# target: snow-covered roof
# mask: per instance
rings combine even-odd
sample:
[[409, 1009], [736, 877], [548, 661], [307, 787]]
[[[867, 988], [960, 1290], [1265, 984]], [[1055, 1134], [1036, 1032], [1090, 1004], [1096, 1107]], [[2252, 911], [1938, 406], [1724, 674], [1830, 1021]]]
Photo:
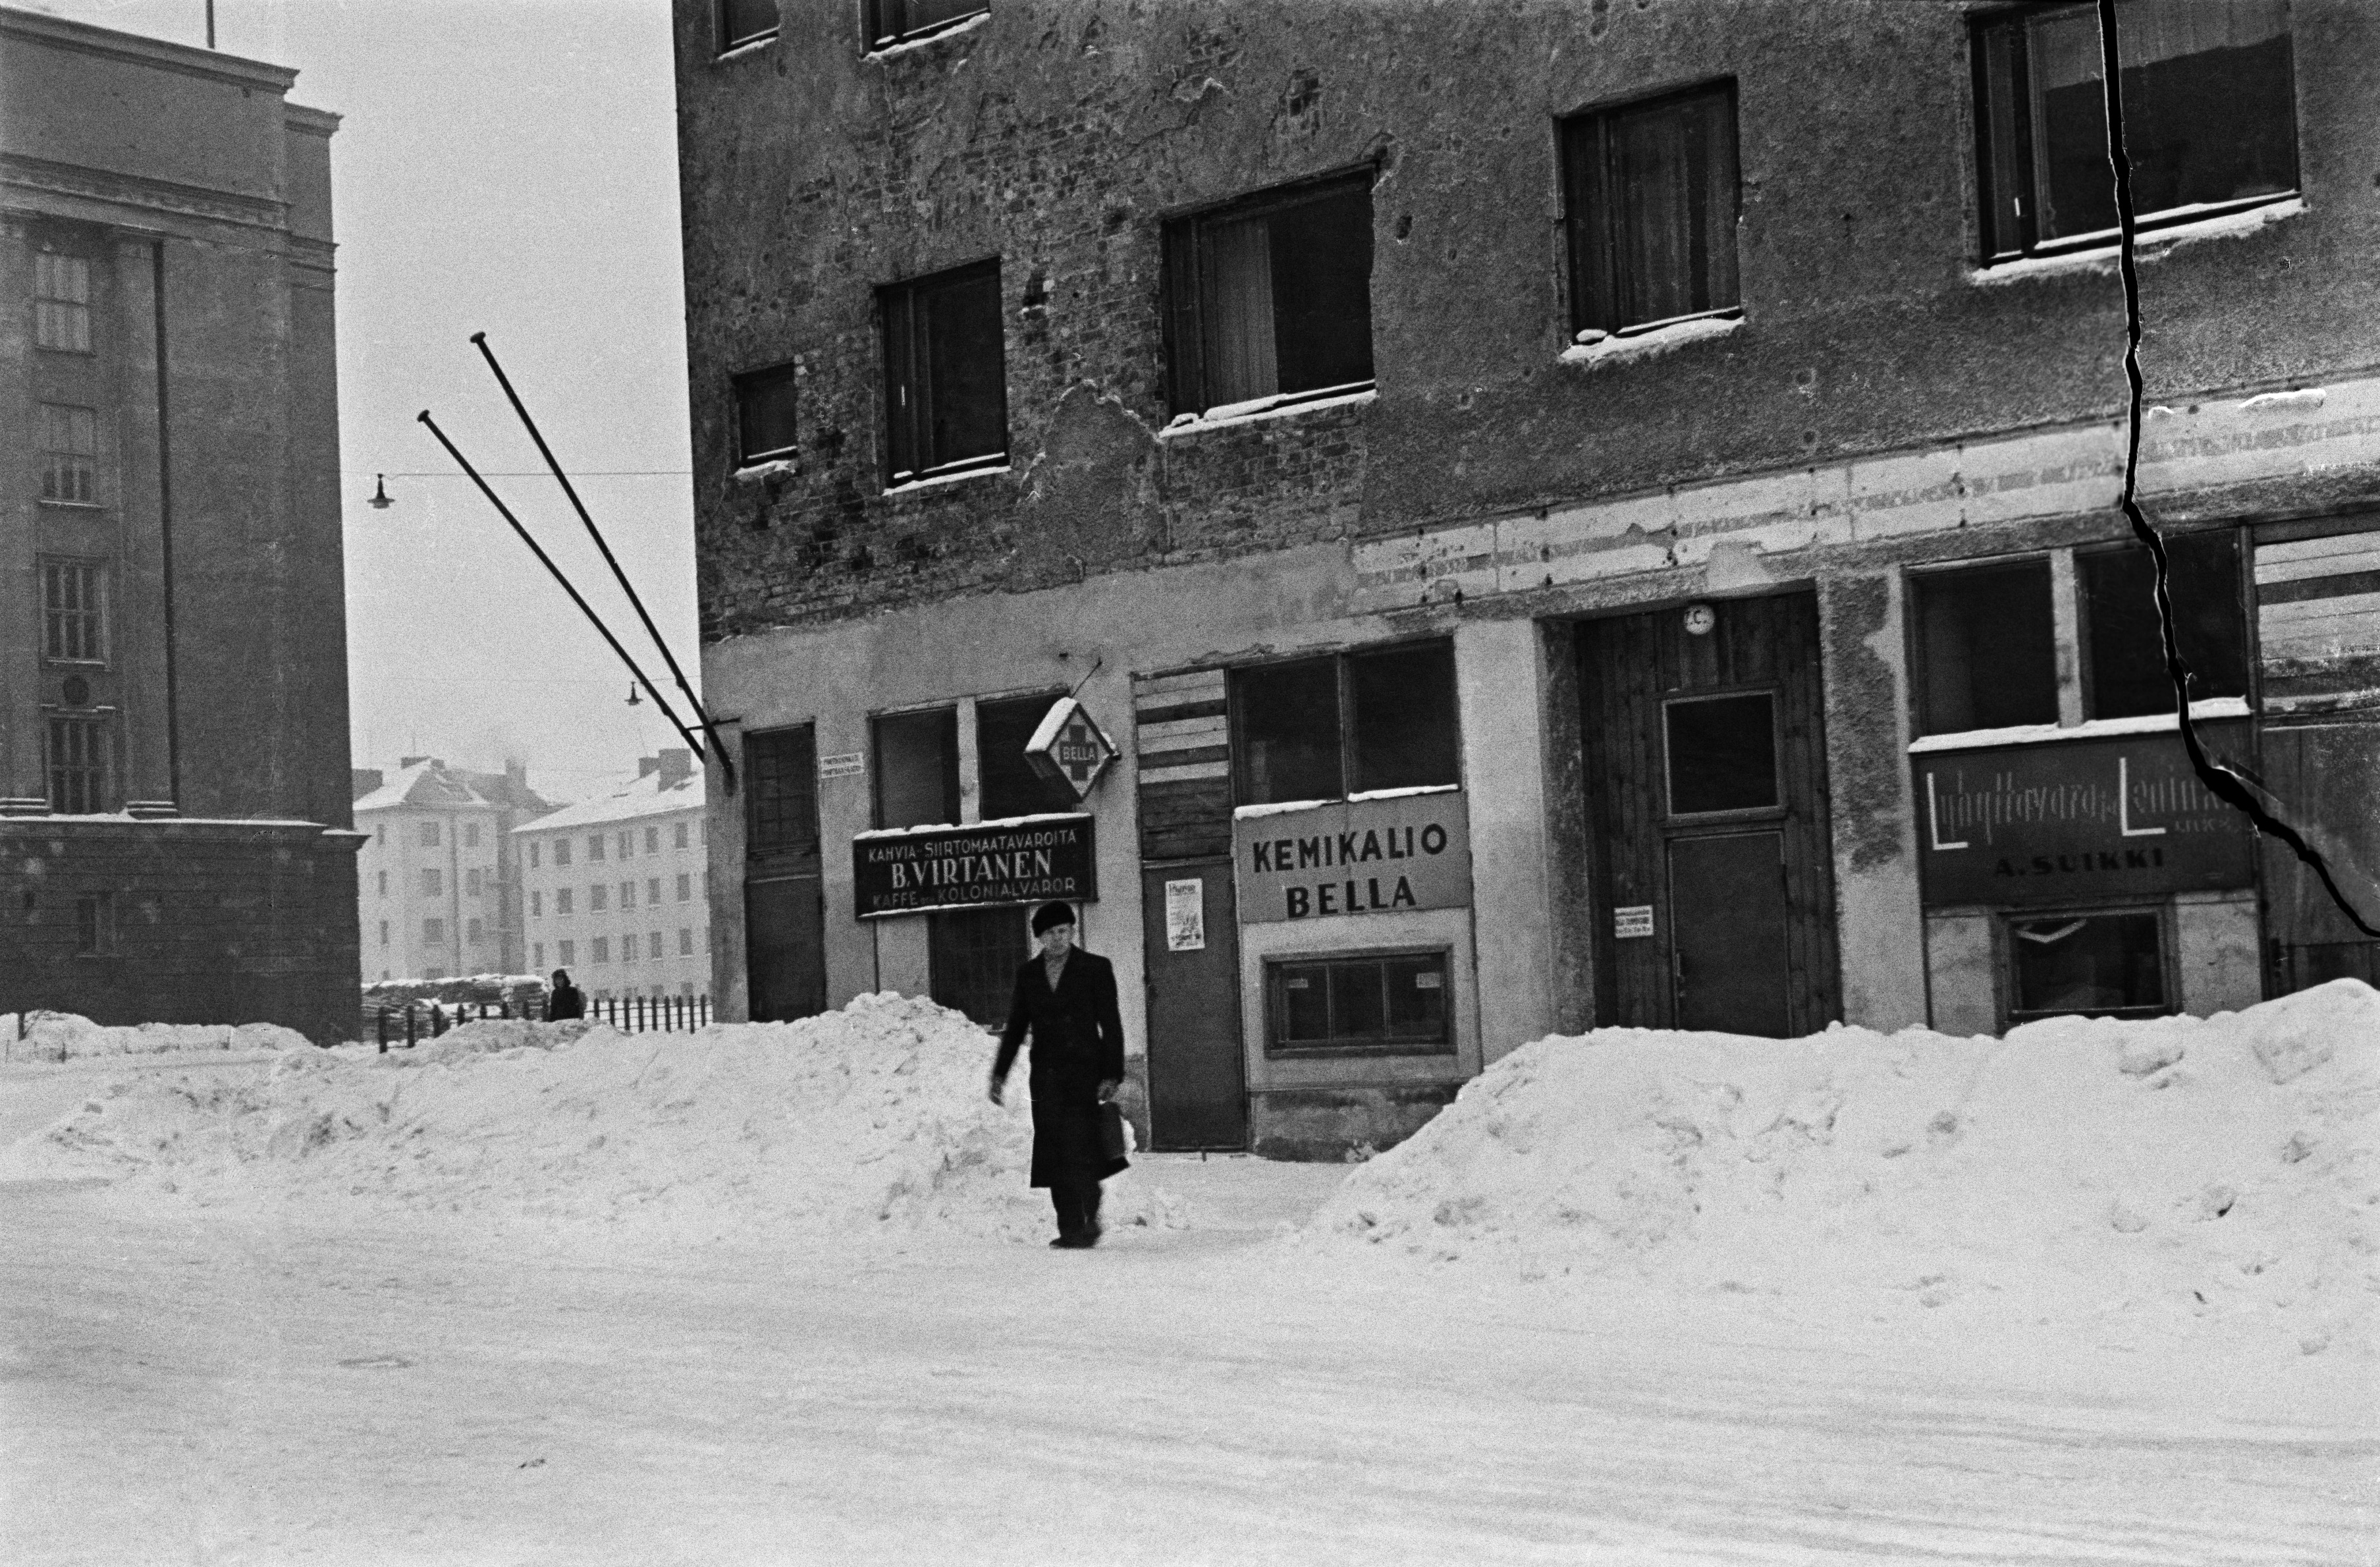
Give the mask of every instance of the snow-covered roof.
[[355, 800], [352, 808], [357, 814], [407, 806], [443, 809], [499, 809], [498, 804], [484, 797], [462, 776], [435, 759], [424, 759], [395, 771], [382, 786]]
[[516, 833], [540, 832], [687, 812], [699, 812], [704, 807], [705, 794], [698, 771], [664, 788], [658, 771], [645, 776], [612, 794], [569, 806], [512, 830]]

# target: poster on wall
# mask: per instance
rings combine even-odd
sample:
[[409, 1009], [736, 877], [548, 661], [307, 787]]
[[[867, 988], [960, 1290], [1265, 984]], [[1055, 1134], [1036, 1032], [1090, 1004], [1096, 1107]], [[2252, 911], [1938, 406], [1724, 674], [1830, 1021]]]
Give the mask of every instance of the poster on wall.
[[1203, 951], [1206, 945], [1204, 920], [1204, 879], [1167, 881], [1165, 884], [1165, 915], [1168, 950], [1175, 953]]
[[1463, 794], [1458, 789], [1436, 789], [1243, 815], [1233, 824], [1238, 907], [1244, 924], [1468, 906], [1472, 901], [1467, 813]]
[[1017, 820], [994, 828], [969, 827], [879, 831], [858, 834], [853, 840], [855, 908], [860, 919], [952, 909], [1029, 904], [1056, 898], [1078, 903], [1097, 901], [1094, 820], [1089, 815], [1052, 815]]
[[[2086, 740], [2050, 741], [1979, 750], [1921, 754], [1913, 759], [1924, 897], [1926, 905], [2035, 906], [2249, 887], [2253, 878], [2253, 834], [2249, 823], [2200, 784], [2177, 734], [2169, 732]], [[2244, 755], [2245, 725], [2201, 725], [2203, 741], [2216, 755]]]

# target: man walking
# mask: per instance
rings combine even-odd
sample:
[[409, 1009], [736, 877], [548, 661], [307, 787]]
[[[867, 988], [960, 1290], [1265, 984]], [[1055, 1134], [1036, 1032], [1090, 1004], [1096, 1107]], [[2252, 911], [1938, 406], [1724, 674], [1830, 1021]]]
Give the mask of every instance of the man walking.
[[989, 1081], [990, 1101], [1002, 1103], [1004, 1081], [1029, 1030], [1033, 1045], [1029, 1083], [1034, 1135], [1030, 1184], [1050, 1191], [1060, 1232], [1051, 1246], [1080, 1250], [1098, 1245], [1101, 1181], [1129, 1167], [1123, 1155], [1121, 1115], [1111, 1103], [1123, 1077], [1123, 1039], [1112, 966], [1106, 959], [1075, 947], [1075, 916], [1068, 903], [1051, 901], [1037, 910], [1030, 924], [1040, 950], [1018, 972], [1010, 1013]]

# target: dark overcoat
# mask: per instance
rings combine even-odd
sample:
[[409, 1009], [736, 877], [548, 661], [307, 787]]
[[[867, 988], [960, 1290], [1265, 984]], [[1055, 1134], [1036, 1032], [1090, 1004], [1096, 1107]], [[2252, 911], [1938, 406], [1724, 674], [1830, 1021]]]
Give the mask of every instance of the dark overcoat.
[[1003, 1083], [1029, 1031], [1032, 1044], [1029, 1082], [1034, 1135], [1030, 1185], [1100, 1181], [1128, 1167], [1128, 1160], [1102, 1149], [1102, 1122], [1116, 1112], [1098, 1100], [1099, 1084], [1124, 1076], [1123, 1039], [1112, 965], [1098, 955], [1077, 949], [1072, 951], [1054, 992], [1048, 981], [1044, 960], [1038, 954], [1028, 959], [1017, 973], [1012, 1004], [992, 1073], [995, 1081]]

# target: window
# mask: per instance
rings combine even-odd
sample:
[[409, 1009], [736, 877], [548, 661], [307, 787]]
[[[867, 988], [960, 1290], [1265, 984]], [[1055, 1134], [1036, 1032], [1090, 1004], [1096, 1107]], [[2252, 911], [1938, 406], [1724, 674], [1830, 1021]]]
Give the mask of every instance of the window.
[[1438, 639], [1365, 653], [1257, 666], [1233, 671], [1231, 690], [1237, 804], [1340, 798], [1350, 792], [1458, 784], [1460, 765], [1452, 644]]
[[2155, 909], [2075, 915], [2031, 916], [2008, 921], [2011, 1024], [2058, 1014], [2143, 1016], [2168, 1014], [2162, 915]]
[[995, 260], [881, 289], [885, 370], [888, 485], [1004, 464], [1008, 455], [999, 262]]
[[609, 963], [609, 945], [608, 939], [604, 937], [596, 937], [591, 939], [591, 961], [598, 964]]
[[646, 892], [646, 901], [649, 905], [660, 904], [662, 900], [662, 884], [661, 877], [648, 878]]
[[440, 824], [436, 820], [428, 820], [421, 822], [419, 840], [423, 847], [438, 847], [441, 842]]
[[43, 252], [34, 256], [35, 346], [44, 349], [85, 353], [91, 351], [91, 263], [87, 258]]
[[528, 844], [528, 864], [531, 869], [540, 868], [541, 861], [540, 842], [531, 838]]
[[[2154, 595], [2155, 564], [2145, 545], [2078, 555], [2077, 565], [2084, 631], [2087, 712], [2095, 719], [2169, 712], [2176, 707]], [[2180, 650], [2192, 673], [2192, 699], [2246, 696], [2248, 689], [2246, 632], [2237, 539], [2228, 530], [2168, 537], [2169, 585]]]
[[957, 822], [960, 815], [956, 709], [878, 716], [871, 722], [875, 745], [876, 826], [886, 828]]
[[691, 900], [691, 874], [682, 872], [676, 876], [675, 892], [676, 902], [684, 903]]
[[557, 868], [567, 867], [572, 864], [572, 842], [566, 838], [557, 838], [553, 844], [553, 863]]
[[43, 560], [41, 566], [43, 610], [43, 657], [55, 662], [98, 662], [105, 660], [102, 567], [91, 564]]
[[1166, 226], [1167, 351], [1173, 412], [1194, 414], [1265, 398], [1315, 397], [1360, 389], [1373, 382], [1369, 287], [1373, 246], [1371, 173], [1365, 172], [1265, 194]]
[[570, 940], [562, 940], [557, 944], [557, 954], [558, 965], [565, 969], [576, 964], [575, 941]]
[[619, 883], [619, 907], [624, 910], [631, 909], [636, 906], [636, 883], [632, 879]]
[[565, 887], [556, 889], [555, 902], [557, 915], [571, 915], [574, 911], [573, 902], [574, 896], [573, 889]]
[[462, 826], [464, 846], [476, 847], [480, 844], [480, 827], [477, 821], [467, 821]]
[[656, 826], [648, 826], [644, 832], [644, 850], [648, 855], [660, 853], [660, 829]]
[[1669, 700], [1664, 709], [1670, 814], [1673, 817], [1774, 808], [1779, 805], [1774, 694], [1765, 691], [1747, 694]]
[[587, 835], [587, 853], [589, 862], [605, 859], [606, 844], [605, 835], [599, 832]]
[[544, 946], [542, 942], [532, 943], [532, 970], [542, 971], [545, 965]]
[[777, 33], [780, 23], [777, 0], [715, 0], [716, 53], [722, 54]]
[[1572, 333], [1585, 337], [1639, 330], [1688, 317], [1736, 311], [1740, 306], [1735, 238], [1739, 200], [1734, 83], [1721, 82], [1654, 100], [1572, 117], [1560, 125], [1570, 259]]
[[1083, 808], [1070, 789], [1036, 772], [1026, 757], [1026, 746], [1057, 698], [1056, 693], [977, 704], [979, 807], [982, 817], [990, 820], [1038, 813], [1075, 811]]
[[481, 881], [482, 873], [479, 869], [469, 869], [465, 871], [465, 895], [475, 897], [482, 895]]
[[1920, 668], [1919, 728], [1923, 735], [2056, 723], [2058, 713], [2050, 564], [2038, 560], [1920, 576], [1912, 580]]
[[1275, 1056], [1330, 1053], [1449, 1053], [1453, 1049], [1446, 1002], [1447, 954], [1442, 951], [1336, 955], [1267, 962], [1268, 1052]]
[[424, 868], [421, 872], [421, 883], [422, 891], [425, 895], [441, 895], [443, 892], [443, 871], [434, 868]]
[[542, 891], [532, 890], [529, 894], [529, 911], [532, 917], [541, 917], [543, 913]]
[[990, 8], [985, 0], [868, 0], [868, 47], [872, 50], [941, 31]]
[[693, 942], [691, 928], [682, 928], [678, 929], [678, 951], [681, 955], [692, 955], [695, 950]]
[[[2281, 199], [2298, 188], [2292, 52], [2285, 0], [2124, 0], [2117, 10], [2126, 138], [2141, 227], [2148, 229]], [[2105, 127], [2102, 56], [2095, 7], [2087, 4], [2003, 17], [1979, 26], [1975, 41], [1979, 190], [1988, 261], [2110, 242], [2118, 225]]]
[[624, 859], [632, 856], [635, 845], [635, 834], [633, 831], [623, 831], [617, 833], [617, 858]]
[[815, 858], [820, 851], [816, 803], [814, 731], [805, 726], [746, 735], [745, 745], [748, 806], [747, 854], [751, 859]]
[[938, 1003], [960, 1012], [980, 1026], [994, 1027], [1005, 1021], [1017, 972], [1032, 951], [1027, 909], [1014, 906], [936, 912], [928, 916], [930, 998]]
[[75, 815], [96, 814], [111, 808], [108, 722], [105, 718], [54, 716], [48, 720], [48, 769], [50, 808], [55, 813]]
[[650, 960], [661, 960], [664, 955], [663, 933], [657, 929], [650, 932], [647, 939], [647, 955]]
[[114, 893], [103, 891], [78, 895], [76, 900], [77, 920], [77, 955], [106, 955], [116, 951], [116, 928]]
[[386, 898], [388, 891], [388, 872], [383, 869], [377, 872], [377, 893], [380, 897]]
[[480, 943], [483, 941], [483, 923], [481, 919], [473, 918], [467, 921], [466, 939], [468, 943]]
[[96, 449], [96, 412], [90, 407], [45, 403], [40, 406], [40, 447], [42, 458], [42, 501], [69, 504], [93, 504]]
[[599, 883], [589, 886], [589, 912], [598, 912], [605, 910], [607, 906], [608, 888], [605, 884]]
[[378, 921], [378, 944], [385, 946], [390, 945], [390, 923], [385, 920]]
[[736, 418], [736, 466], [745, 467], [794, 457], [795, 451], [796, 370], [790, 365], [734, 376], [733, 386]]
[[433, 945], [442, 945], [446, 939], [443, 918], [431, 917], [424, 919], [423, 929], [423, 938], [426, 943]]
[[689, 846], [687, 824], [682, 821], [674, 824], [674, 847], [682, 851]]

